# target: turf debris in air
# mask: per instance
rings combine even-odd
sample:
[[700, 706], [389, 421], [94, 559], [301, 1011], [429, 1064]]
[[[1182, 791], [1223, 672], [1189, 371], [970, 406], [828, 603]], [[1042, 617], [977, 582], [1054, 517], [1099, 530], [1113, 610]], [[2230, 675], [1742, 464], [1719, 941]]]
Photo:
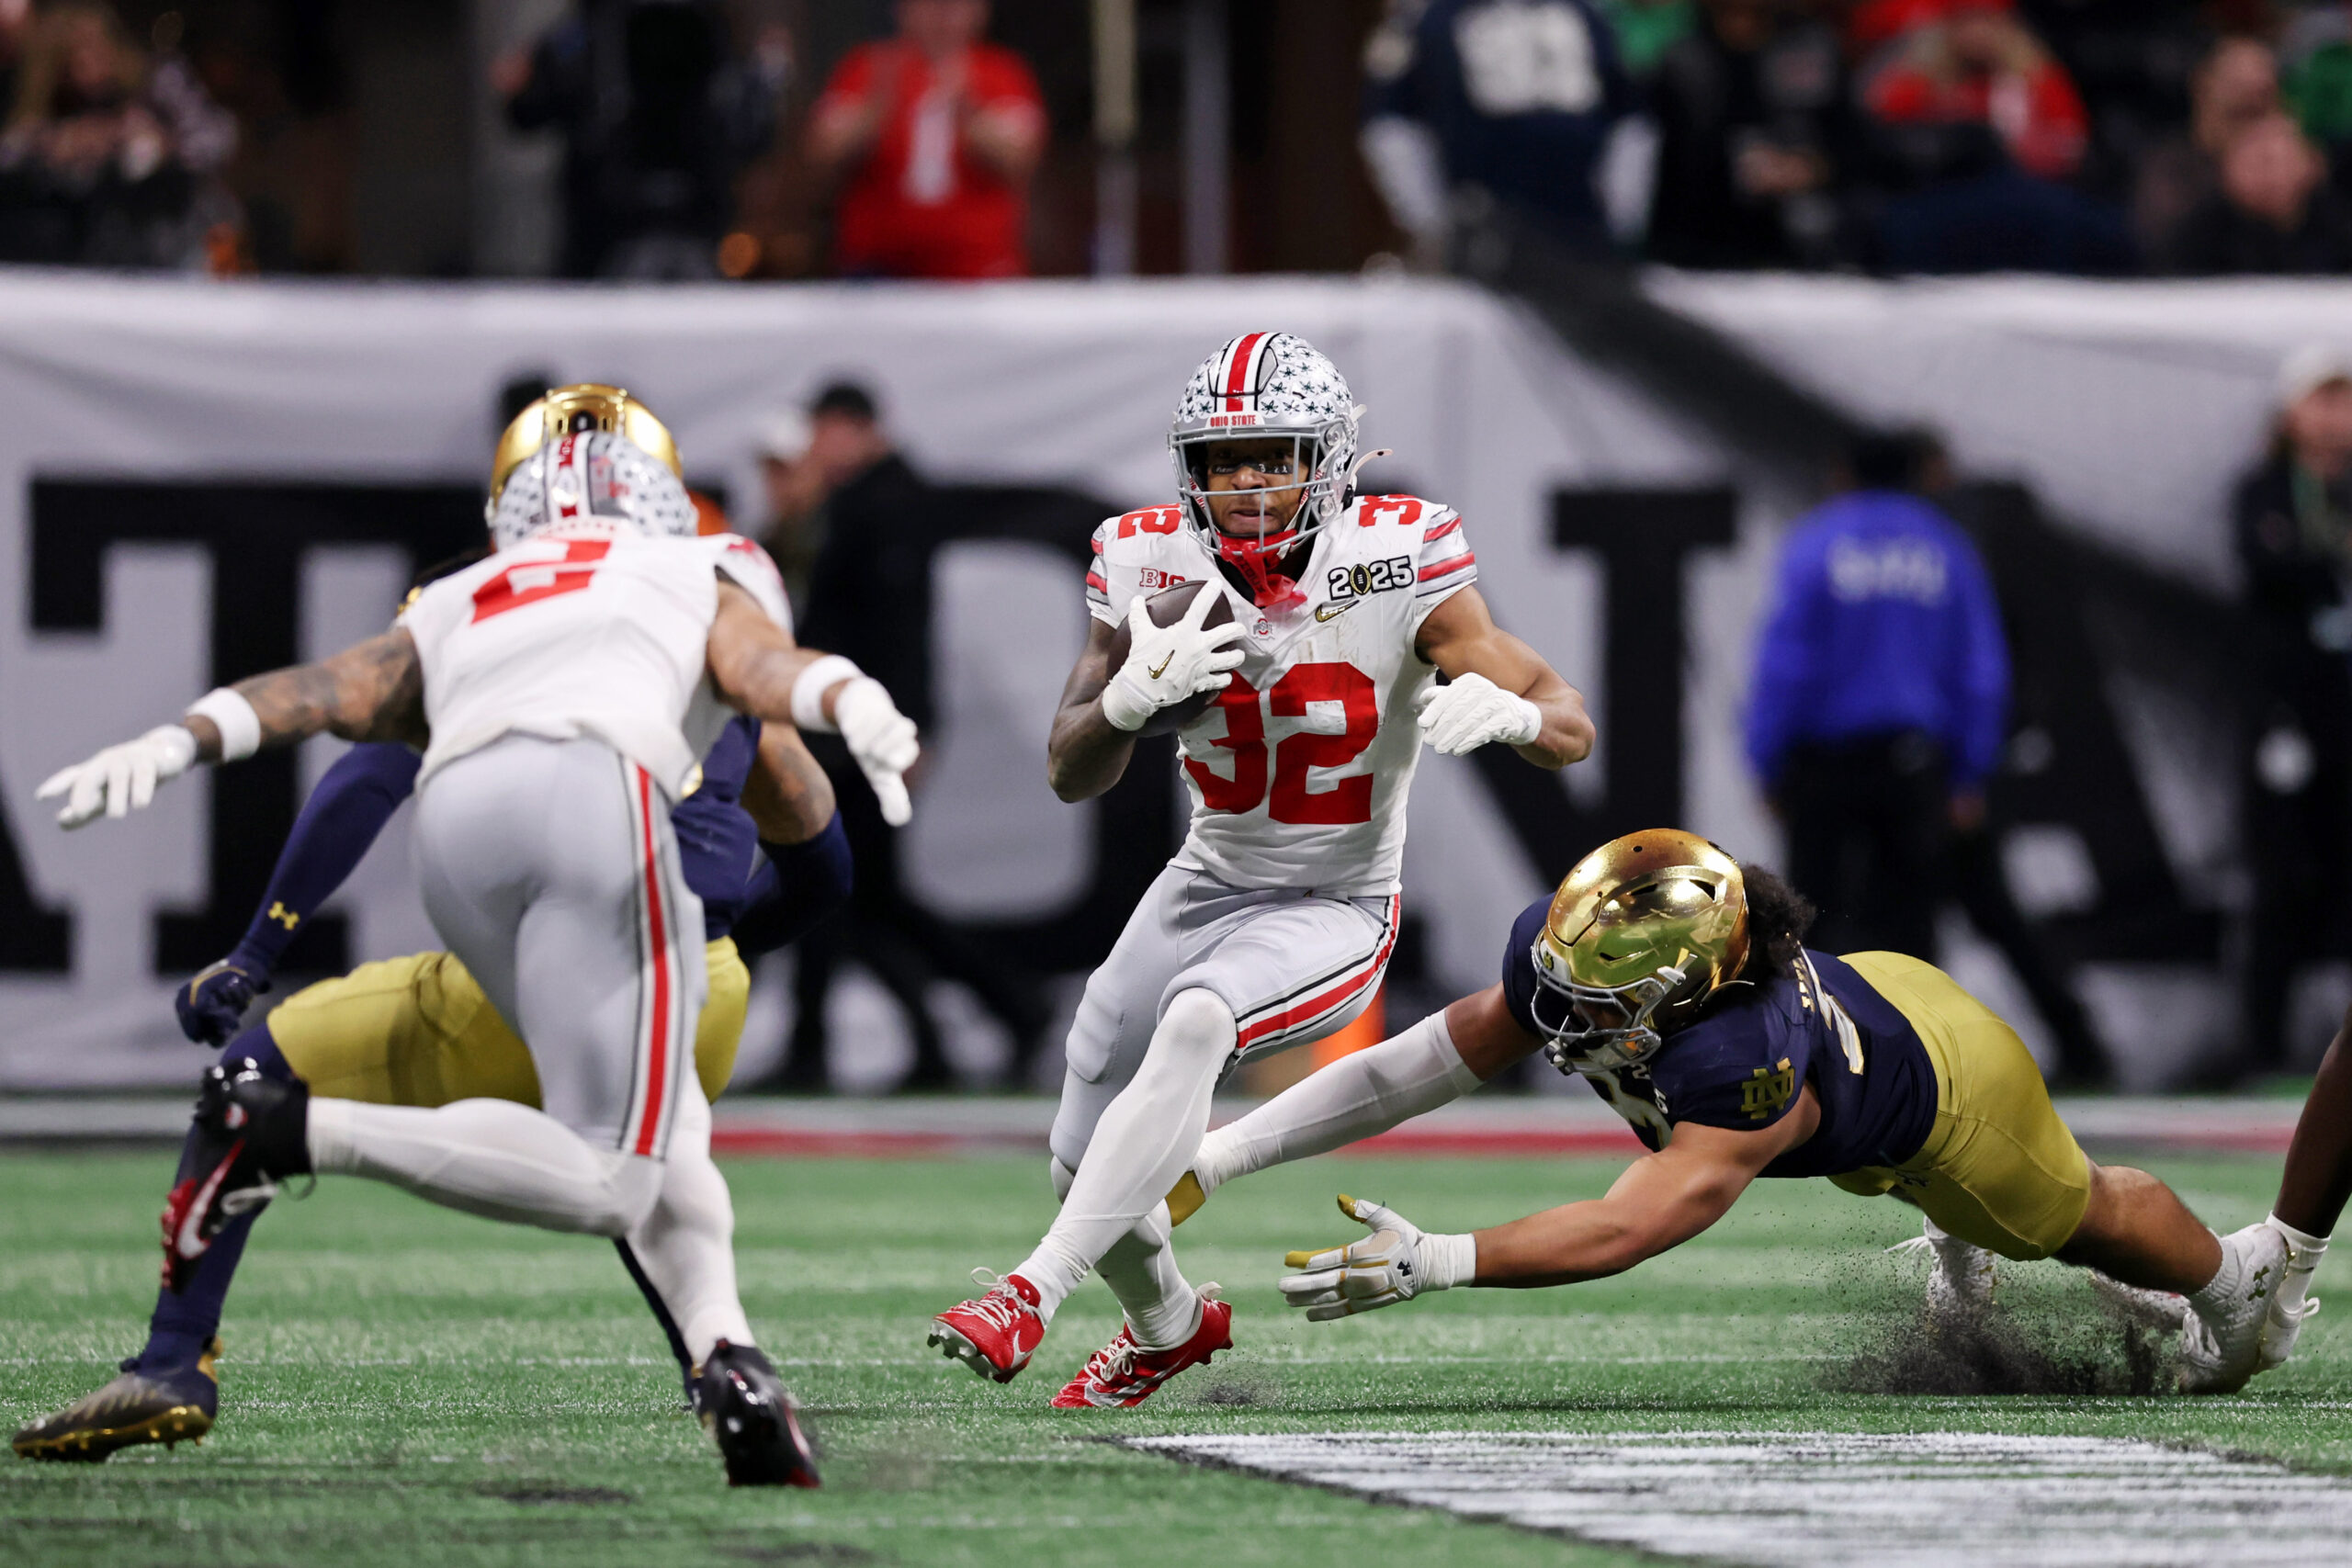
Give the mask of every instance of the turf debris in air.
[[1910, 1311], [1857, 1312], [1853, 1348], [1824, 1367], [1823, 1387], [1838, 1393], [1951, 1397], [2035, 1395], [2085, 1397], [2150, 1396], [2174, 1393], [2174, 1355], [2178, 1334], [2119, 1310], [2091, 1289], [2085, 1274], [2058, 1264], [2003, 1265], [2004, 1280], [1993, 1303], [1928, 1309], [1924, 1302], [1925, 1268], [1917, 1261], [1902, 1268], [1912, 1279]]

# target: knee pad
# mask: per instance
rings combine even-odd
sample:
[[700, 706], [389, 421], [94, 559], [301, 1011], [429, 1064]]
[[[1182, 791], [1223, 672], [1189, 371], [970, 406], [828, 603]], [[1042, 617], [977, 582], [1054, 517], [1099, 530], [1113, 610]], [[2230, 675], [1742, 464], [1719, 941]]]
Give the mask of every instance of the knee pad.
[[1075, 1170], [1057, 1156], [1049, 1158], [1049, 1176], [1057, 1201], [1066, 1200], [1075, 1179]]
[[1233, 1012], [1222, 998], [1204, 988], [1195, 987], [1181, 992], [1165, 1009], [1151, 1041], [1154, 1053], [1168, 1047], [1187, 1055], [1208, 1054], [1220, 1063], [1238, 1040], [1238, 1026]]
[[628, 1235], [645, 1225], [661, 1195], [665, 1176], [665, 1163], [655, 1158], [615, 1152], [603, 1156], [607, 1163], [603, 1196], [610, 1224], [617, 1228], [600, 1232], [616, 1238]]

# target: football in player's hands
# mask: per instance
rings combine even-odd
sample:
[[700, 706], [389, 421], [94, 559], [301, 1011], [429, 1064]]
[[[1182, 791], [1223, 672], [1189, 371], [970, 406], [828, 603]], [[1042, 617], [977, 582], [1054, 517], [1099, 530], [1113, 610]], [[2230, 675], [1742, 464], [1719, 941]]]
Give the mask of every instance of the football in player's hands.
[[[1197, 694], [1157, 710], [1136, 733], [1144, 737], [1173, 733], [1193, 723], [1218, 700], [1219, 689]], [[1166, 627], [1176, 625], [1193, 606], [1201, 591], [1214, 587], [1206, 581], [1183, 582], [1148, 596], [1145, 606], [1154, 626]], [[1114, 628], [1109, 650], [1109, 667], [1114, 674], [1125, 665], [1134, 649], [1130, 626], [1124, 619]], [[1233, 623], [1236, 617], [1229, 594], [1216, 587], [1214, 600], [1200, 623], [1204, 630]]]

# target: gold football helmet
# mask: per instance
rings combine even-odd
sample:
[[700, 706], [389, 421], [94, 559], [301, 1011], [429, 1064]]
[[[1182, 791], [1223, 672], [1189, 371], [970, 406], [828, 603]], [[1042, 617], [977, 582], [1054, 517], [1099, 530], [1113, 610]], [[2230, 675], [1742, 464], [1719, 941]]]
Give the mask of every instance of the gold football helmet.
[[1739, 865], [1716, 845], [1686, 831], [1657, 829], [1621, 837], [1588, 854], [1563, 880], [1531, 953], [1540, 984], [1532, 1010], [1550, 1057], [1563, 1072], [1600, 1074], [1648, 1061], [1663, 1043], [1660, 1027], [1683, 1021], [1739, 975], [1748, 953], [1749, 936], [1744, 879]]
[[683, 482], [682, 460], [670, 431], [652, 412], [623, 389], [605, 384], [581, 383], [552, 389], [522, 410], [503, 431], [497, 445], [488, 498], [493, 507], [512, 473], [549, 440], [564, 434], [594, 430], [621, 434], [667, 468]]

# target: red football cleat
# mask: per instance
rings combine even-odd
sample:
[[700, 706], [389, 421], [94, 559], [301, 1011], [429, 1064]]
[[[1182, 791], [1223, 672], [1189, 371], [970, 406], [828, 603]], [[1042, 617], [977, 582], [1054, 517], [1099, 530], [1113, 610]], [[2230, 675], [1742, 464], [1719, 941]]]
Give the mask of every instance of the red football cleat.
[[1121, 1408], [1137, 1406], [1174, 1375], [1193, 1366], [1208, 1363], [1216, 1351], [1231, 1348], [1232, 1305], [1214, 1298], [1219, 1287], [1212, 1282], [1200, 1290], [1203, 1306], [1201, 1325], [1184, 1345], [1171, 1349], [1146, 1350], [1136, 1345], [1126, 1325], [1050, 1402], [1055, 1408]]
[[998, 1279], [984, 1269], [975, 1269], [974, 1281], [989, 1287], [984, 1294], [936, 1315], [926, 1341], [948, 1358], [961, 1360], [976, 1373], [1001, 1382], [1009, 1382], [1026, 1366], [1045, 1334], [1046, 1323], [1038, 1310], [1039, 1293], [1030, 1282], [1017, 1275]]

